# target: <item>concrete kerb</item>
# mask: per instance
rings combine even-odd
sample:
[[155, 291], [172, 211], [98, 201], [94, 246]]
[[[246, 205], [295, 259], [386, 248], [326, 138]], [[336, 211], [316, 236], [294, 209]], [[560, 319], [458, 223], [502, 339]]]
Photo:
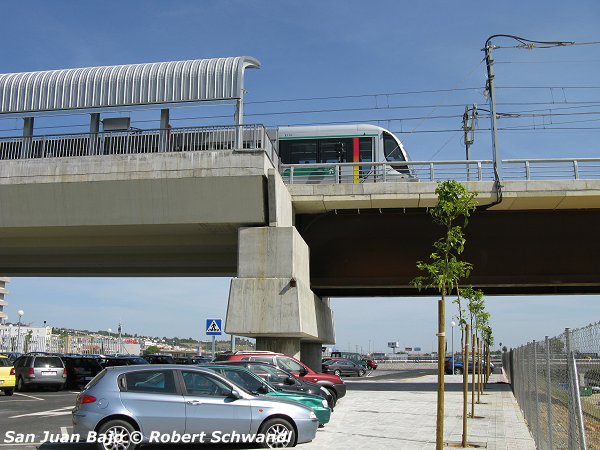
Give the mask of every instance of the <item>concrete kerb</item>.
[[[338, 404], [330, 422], [323, 429], [319, 429], [316, 439], [301, 448], [318, 449], [390, 448], [395, 449], [435, 449], [436, 391], [437, 375], [424, 376], [398, 380], [373, 378], [349, 379], [347, 395]], [[469, 420], [469, 443], [493, 450], [535, 450], [535, 445], [518, 405], [503, 375], [493, 374], [490, 379], [482, 403], [475, 406], [475, 415], [483, 418]], [[462, 375], [446, 375], [444, 438], [447, 448], [459, 448], [462, 436]]]

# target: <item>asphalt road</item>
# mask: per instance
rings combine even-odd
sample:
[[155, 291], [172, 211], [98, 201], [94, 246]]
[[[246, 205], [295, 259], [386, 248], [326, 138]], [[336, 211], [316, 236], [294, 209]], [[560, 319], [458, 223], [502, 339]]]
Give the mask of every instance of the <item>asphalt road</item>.
[[[11, 397], [0, 395], [0, 450], [22, 450], [26, 449], [57, 450], [89, 450], [97, 448], [94, 444], [60, 442], [72, 433], [71, 414], [78, 392], [72, 391], [51, 392], [47, 391], [28, 391], [21, 393], [17, 392]], [[418, 390], [423, 387], [418, 382], [418, 377], [437, 373], [434, 369], [413, 369], [400, 371], [387, 371], [375, 370], [364, 378], [352, 377], [344, 378], [348, 386], [349, 396], [352, 391], [370, 391]], [[248, 448], [248, 446], [216, 445], [193, 445], [169, 446], [169, 448], [194, 449]], [[149, 450], [165, 449], [165, 446], [152, 445], [142, 447]], [[399, 382], [415, 377], [415, 383]], [[342, 403], [338, 408], [344, 408]]]

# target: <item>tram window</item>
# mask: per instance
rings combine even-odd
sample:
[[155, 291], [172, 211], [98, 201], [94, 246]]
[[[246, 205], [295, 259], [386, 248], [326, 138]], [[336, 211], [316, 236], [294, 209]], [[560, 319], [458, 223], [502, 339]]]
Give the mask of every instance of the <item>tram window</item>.
[[[373, 138], [359, 138], [359, 160], [362, 162], [373, 162]], [[360, 165], [360, 176], [363, 177], [368, 175], [372, 170], [374, 166]]]
[[384, 140], [384, 151], [385, 157], [387, 161], [405, 161], [404, 156], [398, 143], [391, 134], [384, 132], [383, 136]]
[[359, 149], [360, 161], [365, 161], [369, 162], [373, 161], [373, 138], [360, 138], [359, 143]]
[[325, 163], [348, 162], [352, 161], [352, 139], [323, 139], [319, 141], [319, 162]]
[[297, 164], [304, 163], [302, 164], [317, 163], [317, 140], [308, 140], [290, 141], [284, 140], [280, 142], [280, 155], [281, 159], [284, 164]]

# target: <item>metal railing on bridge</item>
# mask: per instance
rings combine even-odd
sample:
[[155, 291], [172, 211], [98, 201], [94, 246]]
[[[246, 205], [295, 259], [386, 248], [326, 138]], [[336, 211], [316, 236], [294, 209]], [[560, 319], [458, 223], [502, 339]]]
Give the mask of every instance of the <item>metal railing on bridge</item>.
[[[410, 161], [399, 163], [380, 162], [350, 163], [283, 164], [281, 164], [280, 172], [286, 184], [346, 184], [396, 182], [436, 182], [452, 179], [463, 182], [474, 181], [495, 181], [492, 160], [451, 160], [447, 161]], [[515, 159], [502, 161], [504, 180], [587, 180], [600, 179], [600, 158], [560, 158], [558, 159]]]
[[[113, 155], [221, 150], [261, 150], [267, 153], [274, 163], [279, 163], [276, 151], [263, 125], [251, 124], [238, 126], [213, 126], [186, 128], [152, 129], [146, 130], [132, 129], [121, 131], [35, 136], [31, 137], [8, 137], [0, 138], [0, 160], [8, 160], [65, 157], [79, 157], [101, 155]], [[235, 142], [242, 142], [241, 146]]]

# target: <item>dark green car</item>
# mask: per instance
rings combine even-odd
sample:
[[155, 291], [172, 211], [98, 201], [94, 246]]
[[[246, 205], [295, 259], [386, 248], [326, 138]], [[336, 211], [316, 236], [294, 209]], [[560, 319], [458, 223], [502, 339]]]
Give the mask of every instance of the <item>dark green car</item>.
[[320, 427], [327, 423], [330, 419], [331, 411], [327, 404], [327, 400], [320, 396], [307, 394], [284, 392], [277, 389], [269, 383], [254, 373], [243, 367], [231, 365], [214, 365], [208, 364], [201, 367], [212, 370], [223, 376], [235, 384], [256, 395], [263, 395], [282, 398], [298, 402], [313, 409], [319, 421]]

